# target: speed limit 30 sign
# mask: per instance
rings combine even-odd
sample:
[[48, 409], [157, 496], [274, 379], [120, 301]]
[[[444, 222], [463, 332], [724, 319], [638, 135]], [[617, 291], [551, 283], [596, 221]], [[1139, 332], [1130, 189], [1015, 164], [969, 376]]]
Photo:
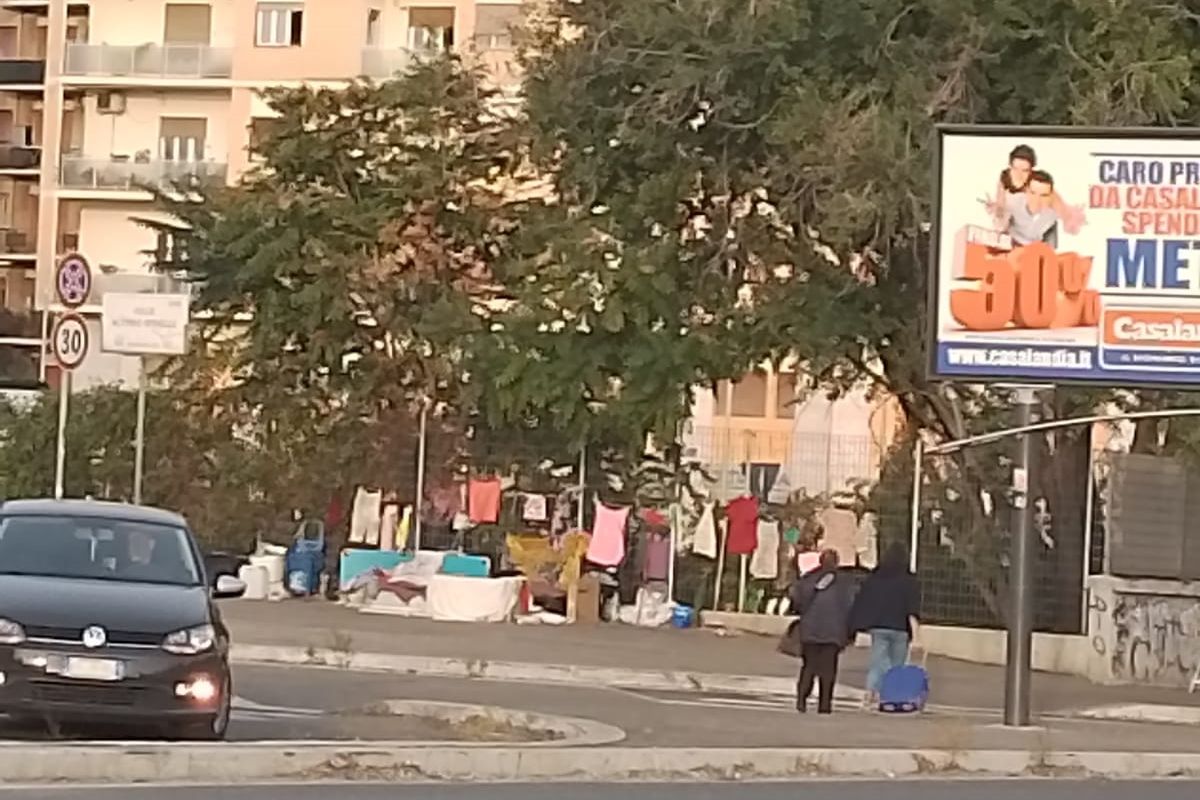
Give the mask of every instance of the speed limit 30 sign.
[[82, 316], [73, 313], [60, 316], [53, 328], [51, 342], [54, 356], [62, 369], [74, 370], [82, 363], [89, 349], [89, 337], [88, 328]]

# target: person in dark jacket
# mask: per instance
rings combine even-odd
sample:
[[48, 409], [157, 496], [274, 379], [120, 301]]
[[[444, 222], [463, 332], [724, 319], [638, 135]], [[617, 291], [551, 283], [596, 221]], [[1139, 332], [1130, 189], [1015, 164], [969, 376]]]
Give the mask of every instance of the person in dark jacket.
[[919, 631], [920, 607], [920, 588], [915, 575], [909, 570], [907, 552], [903, 545], [893, 544], [886, 552], [879, 566], [868, 576], [856, 598], [852, 616], [854, 630], [869, 632], [871, 639], [871, 653], [867, 681], [867, 702], [870, 706], [877, 702], [882, 678], [890, 669], [907, 664], [910, 647]]
[[801, 577], [793, 586], [791, 592], [792, 611], [800, 616], [799, 626], [802, 666], [797, 685], [797, 710], [804, 714], [815, 683], [819, 682], [818, 714], [831, 714], [840, 654], [850, 641], [850, 619], [856, 588], [852, 577], [838, 571], [839, 559], [837, 551], [828, 549], [821, 552], [819, 568]]

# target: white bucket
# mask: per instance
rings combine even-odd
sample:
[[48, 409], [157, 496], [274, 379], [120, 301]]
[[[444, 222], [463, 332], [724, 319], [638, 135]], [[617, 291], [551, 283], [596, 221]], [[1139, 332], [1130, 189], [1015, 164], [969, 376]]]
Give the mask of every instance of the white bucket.
[[284, 580], [285, 562], [285, 556], [281, 555], [255, 555], [249, 557], [249, 565], [257, 567], [261, 567], [265, 569], [267, 574], [268, 586], [282, 585]]
[[252, 600], [265, 600], [268, 596], [269, 589], [267, 568], [263, 566], [249, 565], [240, 568], [239, 577], [246, 585], [245, 599]]

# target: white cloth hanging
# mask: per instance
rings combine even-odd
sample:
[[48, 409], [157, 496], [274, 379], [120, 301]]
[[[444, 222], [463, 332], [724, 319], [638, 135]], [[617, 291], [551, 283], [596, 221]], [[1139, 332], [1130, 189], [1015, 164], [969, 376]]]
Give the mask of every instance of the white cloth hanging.
[[841, 566], [855, 566], [858, 554], [857, 545], [858, 521], [854, 511], [835, 507], [828, 507], [817, 516], [823, 531], [822, 549], [832, 549], [838, 552]]
[[778, 521], [759, 520], [757, 532], [757, 545], [752, 555], [749, 567], [751, 576], [756, 579], [775, 579], [778, 574], [778, 554], [780, 534]]
[[527, 494], [523, 494], [523, 510], [522, 508], [523, 520], [531, 522], [545, 522], [548, 518], [548, 505], [546, 496], [539, 494]]
[[693, 552], [698, 555], [713, 559], [717, 558], [718, 552], [718, 543], [714, 512], [715, 503], [710, 502], [704, 504], [695, 532], [693, 546]]
[[394, 503], [387, 503], [383, 508], [381, 515], [379, 541], [380, 550], [394, 550], [396, 533], [400, 514], [398, 505]]
[[370, 491], [360, 486], [356, 491], [352, 512], [349, 541], [353, 543], [377, 545], [379, 541], [381, 517], [381, 511], [382, 491]]

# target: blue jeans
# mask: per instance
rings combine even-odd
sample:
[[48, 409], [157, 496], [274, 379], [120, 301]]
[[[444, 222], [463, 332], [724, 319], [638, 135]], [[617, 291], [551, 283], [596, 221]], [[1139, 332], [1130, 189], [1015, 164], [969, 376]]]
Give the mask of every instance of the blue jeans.
[[870, 630], [871, 642], [870, 662], [867, 677], [867, 689], [869, 693], [878, 694], [882, 678], [890, 669], [907, 664], [910, 642], [909, 633], [902, 631], [876, 628]]

